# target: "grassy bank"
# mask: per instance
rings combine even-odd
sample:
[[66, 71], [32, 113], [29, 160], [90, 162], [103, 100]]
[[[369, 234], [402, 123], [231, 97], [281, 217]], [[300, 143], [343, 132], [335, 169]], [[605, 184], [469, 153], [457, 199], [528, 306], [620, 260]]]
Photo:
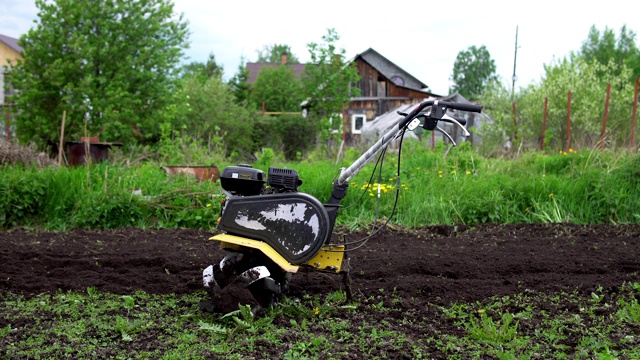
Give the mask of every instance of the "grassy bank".
[[[404, 147], [399, 175], [397, 168], [398, 159], [392, 151], [386, 154], [384, 164], [374, 169], [374, 164], [369, 164], [351, 181], [349, 193], [342, 203], [345, 207], [338, 219], [338, 223], [355, 228], [390, 215], [396, 205], [393, 223], [410, 227], [432, 224], [514, 223], [545, 222], [600, 223], [636, 223], [640, 221], [640, 155], [597, 151], [585, 151], [553, 154], [531, 153], [515, 159], [486, 159], [463, 146], [446, 153], [441, 149], [434, 151], [417, 142], [407, 142]], [[42, 168], [5, 165], [0, 172], [0, 228], [31, 227], [59, 230], [81, 227], [93, 228], [140, 227], [185, 227], [210, 229], [215, 227], [220, 208], [221, 191], [219, 183], [199, 182], [187, 177], [168, 177], [156, 162], [147, 162], [131, 165], [115, 162], [75, 168]], [[268, 151], [253, 165], [265, 171], [271, 166], [295, 168], [303, 181], [300, 191], [309, 193], [323, 202], [330, 196], [331, 184], [341, 167], [349, 165], [358, 155], [350, 150], [338, 165], [332, 160], [303, 161], [295, 163], [282, 162]], [[221, 168], [236, 163], [225, 161], [217, 164]]]

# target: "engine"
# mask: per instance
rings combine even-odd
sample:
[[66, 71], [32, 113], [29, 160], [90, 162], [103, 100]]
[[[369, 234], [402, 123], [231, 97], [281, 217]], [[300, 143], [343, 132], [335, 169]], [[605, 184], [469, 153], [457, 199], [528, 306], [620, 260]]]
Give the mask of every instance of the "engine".
[[270, 168], [266, 177], [264, 171], [243, 164], [225, 168], [220, 176], [222, 188], [230, 195], [225, 201], [218, 228], [229, 234], [266, 242], [283, 257], [292, 264], [300, 264], [312, 258], [330, 236], [330, 220], [325, 206], [309, 194], [298, 192], [298, 187], [303, 183], [294, 169]]

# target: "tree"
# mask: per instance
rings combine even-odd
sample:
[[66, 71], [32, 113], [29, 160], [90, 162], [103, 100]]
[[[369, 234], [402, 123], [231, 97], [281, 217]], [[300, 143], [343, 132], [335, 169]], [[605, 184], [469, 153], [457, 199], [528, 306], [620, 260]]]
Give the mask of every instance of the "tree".
[[259, 106], [264, 103], [266, 111], [285, 112], [289, 112], [300, 111], [300, 104], [302, 100], [300, 80], [296, 76], [291, 68], [284, 65], [262, 67], [250, 94], [250, 102]]
[[39, 23], [20, 39], [19, 43], [24, 49], [24, 60], [12, 69], [12, 82], [17, 90], [16, 103], [19, 109], [16, 119], [17, 133], [21, 141], [34, 141], [41, 144], [58, 138], [61, 115], [66, 111], [65, 138], [77, 138], [86, 132], [106, 140], [134, 141], [134, 133], [140, 132], [139, 140], [154, 138], [159, 132], [159, 123], [177, 85], [177, 66], [187, 44], [187, 23], [182, 20], [182, 16], [176, 17], [171, 0], [109, 0], [87, 1], [61, 0], [50, 1], [36, 0], [36, 5], [39, 9]]
[[255, 122], [250, 111], [236, 103], [230, 87], [217, 77], [211, 77], [203, 82], [198, 76], [192, 76], [184, 79], [181, 96], [186, 106], [179, 106], [175, 121], [171, 124], [174, 129], [179, 129], [182, 134], [194, 139], [202, 140], [208, 143], [212, 139], [220, 139], [223, 144], [212, 144], [221, 147], [227, 156], [234, 152], [250, 154], [255, 150], [252, 140], [252, 134]]
[[597, 144], [601, 130], [607, 84], [611, 84], [610, 102], [607, 127], [607, 140], [617, 145], [622, 145], [627, 141], [633, 91], [633, 83], [628, 81], [631, 71], [625, 65], [619, 66], [613, 59], [605, 65], [596, 61], [588, 62], [581, 58], [559, 60], [545, 66], [545, 73], [539, 85], [524, 89], [518, 102], [518, 128], [527, 128], [536, 141], [540, 134], [543, 112], [544, 99], [548, 98], [548, 112], [547, 129], [553, 137], [551, 145], [564, 150], [564, 142], [567, 132], [566, 128], [568, 92], [572, 92], [571, 107], [571, 135], [573, 148], [591, 147]]
[[627, 29], [626, 25], [621, 28], [618, 38], [616, 38], [613, 30], [607, 27], [601, 33], [594, 25], [590, 29], [587, 40], [583, 41], [580, 51], [575, 55], [589, 62], [596, 61], [605, 66], [612, 60], [620, 70], [624, 64], [633, 71], [632, 78], [640, 77], [640, 50], [636, 44], [635, 38], [636, 34], [632, 31]]
[[345, 49], [337, 49], [335, 43], [340, 39], [335, 29], [328, 29], [327, 34], [322, 37], [323, 43], [309, 43], [308, 48], [311, 59], [310, 63], [306, 65], [302, 79], [304, 96], [311, 105], [312, 113], [321, 123], [321, 130], [326, 130], [330, 126], [336, 129], [340, 124], [331, 124], [331, 118], [336, 114], [341, 114], [346, 107], [351, 98], [359, 95], [359, 89], [353, 86], [359, 79], [359, 77], [355, 63], [345, 63]]
[[223, 66], [217, 63], [215, 59], [215, 55], [211, 52], [206, 63], [196, 62], [192, 62], [183, 66], [183, 76], [195, 75], [200, 76], [205, 80], [212, 77], [222, 78], [224, 70]]
[[298, 59], [292, 52], [289, 45], [283, 44], [274, 44], [272, 45], [265, 45], [262, 50], [257, 50], [258, 58], [256, 62], [261, 63], [281, 63], [283, 54], [287, 54], [287, 62], [292, 63], [299, 63]]
[[471, 100], [477, 100], [483, 92], [487, 84], [491, 81], [497, 80], [495, 63], [486, 47], [483, 45], [479, 47], [471, 46], [466, 50], [459, 52], [454, 63], [453, 72], [450, 79], [455, 84], [450, 88], [450, 92], [458, 92], [463, 96]]
[[236, 74], [230, 79], [228, 83], [235, 98], [236, 104], [242, 105], [246, 105], [249, 99], [250, 89], [250, 85], [246, 83], [249, 77], [249, 72], [246, 66], [246, 61], [244, 57], [242, 57]]

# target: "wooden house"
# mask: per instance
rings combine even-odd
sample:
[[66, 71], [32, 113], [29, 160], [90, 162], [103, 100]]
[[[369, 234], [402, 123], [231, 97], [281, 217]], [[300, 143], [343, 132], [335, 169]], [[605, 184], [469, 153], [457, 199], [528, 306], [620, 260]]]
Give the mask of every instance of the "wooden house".
[[[347, 62], [355, 63], [360, 79], [354, 86], [359, 89], [359, 96], [352, 98], [342, 115], [344, 121], [343, 136], [346, 144], [350, 145], [358, 142], [364, 125], [368, 122], [383, 114], [404, 104], [411, 104], [439, 96], [430, 92], [428, 86], [389, 60], [370, 47]], [[259, 73], [264, 67], [285, 65], [291, 67], [296, 75], [300, 77], [304, 75], [305, 64], [288, 63], [286, 54], [283, 54], [281, 63], [247, 63], [246, 67], [249, 73], [247, 83], [253, 85]], [[305, 103], [302, 103], [302, 113], [305, 114], [307, 110]]]
[[346, 124], [344, 131], [344, 139], [347, 144], [358, 143], [363, 127], [369, 121], [402, 105], [418, 103], [430, 98], [440, 97], [431, 93], [428, 86], [371, 48], [365, 51], [357, 55], [350, 61], [356, 63], [360, 79], [355, 85], [360, 91], [360, 96], [352, 98], [344, 113]]

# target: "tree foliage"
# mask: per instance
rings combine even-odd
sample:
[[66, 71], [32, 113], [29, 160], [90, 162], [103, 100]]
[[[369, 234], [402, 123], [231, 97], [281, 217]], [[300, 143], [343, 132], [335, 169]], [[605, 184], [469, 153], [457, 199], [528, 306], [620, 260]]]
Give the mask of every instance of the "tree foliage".
[[174, 13], [173, 3], [169, 0], [110, 0], [88, 1], [60, 0], [51, 1], [35, 0], [39, 11], [39, 23], [20, 39], [19, 43], [24, 49], [24, 60], [12, 69], [12, 83], [18, 91], [16, 101], [19, 111], [16, 117], [17, 133], [21, 141], [34, 141], [42, 145], [49, 140], [56, 140], [60, 131], [61, 115], [66, 111], [66, 138], [74, 139], [86, 132], [91, 135], [98, 135], [105, 140], [133, 141], [135, 132], [139, 132], [142, 140], [158, 136], [158, 119], [162, 117], [176, 87], [177, 65], [187, 44], [187, 23]]
[[271, 45], [265, 45], [262, 50], [257, 50], [258, 58], [256, 62], [261, 63], [281, 63], [283, 54], [287, 54], [287, 63], [300, 63], [296, 55], [292, 53], [290, 46], [285, 44], [273, 44]]
[[590, 29], [587, 40], [583, 42], [580, 50], [576, 55], [588, 62], [595, 61], [603, 65], [607, 66], [611, 60], [615, 64], [617, 69], [622, 69], [623, 65], [631, 69], [633, 78], [640, 77], [640, 50], [636, 44], [636, 35], [632, 30], [628, 30], [626, 25], [622, 27], [617, 38], [613, 30], [607, 27], [601, 33], [594, 25]]
[[355, 63], [345, 63], [345, 50], [335, 47], [339, 37], [335, 29], [328, 29], [327, 34], [322, 37], [322, 43], [313, 42], [308, 44], [311, 61], [305, 67], [305, 71], [302, 78], [304, 96], [311, 106], [312, 116], [320, 120], [321, 124], [325, 129], [330, 126], [336, 128], [338, 124], [331, 124], [330, 119], [336, 114], [341, 114], [346, 107], [351, 98], [359, 94], [359, 90], [352, 85], [358, 81], [359, 77]]
[[471, 100], [477, 100], [483, 92], [487, 84], [492, 81], [497, 80], [495, 63], [486, 47], [483, 45], [479, 47], [471, 46], [466, 50], [459, 52], [454, 63], [453, 72], [450, 79], [454, 83], [450, 90], [452, 93], [456, 92]]
[[599, 140], [604, 112], [607, 84], [611, 84], [611, 89], [607, 129], [608, 142], [621, 145], [629, 138], [629, 120], [631, 116], [631, 107], [633, 92], [633, 84], [629, 80], [632, 72], [625, 65], [620, 66], [612, 59], [605, 65], [598, 62], [588, 62], [580, 58], [571, 60], [564, 59], [545, 66], [545, 74], [538, 86], [530, 86], [523, 91], [518, 102], [518, 125], [533, 146], [538, 147], [542, 129], [544, 98], [548, 99], [547, 137], [553, 134], [552, 144], [556, 148], [564, 149], [567, 132], [568, 95], [571, 91], [571, 148], [594, 147]]
[[[192, 138], [204, 141], [210, 148], [214, 146], [223, 149], [225, 155], [229, 155], [234, 151], [241, 154], [251, 154], [255, 149], [252, 139], [255, 120], [255, 115], [244, 107], [237, 104], [229, 85], [225, 84], [220, 77], [211, 77], [203, 82], [196, 76], [192, 76], [185, 79], [179, 98], [175, 119], [171, 126], [177, 131]], [[213, 139], [222, 143], [220, 144], [210, 144]]]
[[224, 67], [216, 62], [214, 53], [210, 53], [208, 58], [205, 63], [199, 62], [192, 62], [183, 66], [183, 76], [198, 76], [205, 80], [212, 77], [216, 77], [221, 78], [224, 72]]
[[247, 105], [249, 98], [250, 90], [250, 86], [247, 82], [249, 76], [249, 72], [246, 66], [246, 61], [244, 57], [242, 57], [236, 73], [229, 81], [228, 83], [235, 98], [236, 104], [241, 105]]
[[478, 150], [487, 155], [499, 155], [508, 150], [509, 145], [512, 145], [511, 139], [516, 131], [513, 122], [511, 93], [500, 81], [491, 81], [486, 86], [479, 101], [483, 106], [482, 112], [490, 118], [492, 122], [483, 124], [477, 128], [470, 130], [475, 135], [479, 136], [481, 140], [477, 142], [481, 145]]
[[300, 111], [300, 105], [302, 98], [300, 81], [296, 76], [291, 68], [285, 65], [280, 65], [276, 66], [271, 66], [263, 67], [257, 77], [250, 94], [250, 102], [259, 106], [264, 103], [266, 111], [283, 112], [293, 112]]

